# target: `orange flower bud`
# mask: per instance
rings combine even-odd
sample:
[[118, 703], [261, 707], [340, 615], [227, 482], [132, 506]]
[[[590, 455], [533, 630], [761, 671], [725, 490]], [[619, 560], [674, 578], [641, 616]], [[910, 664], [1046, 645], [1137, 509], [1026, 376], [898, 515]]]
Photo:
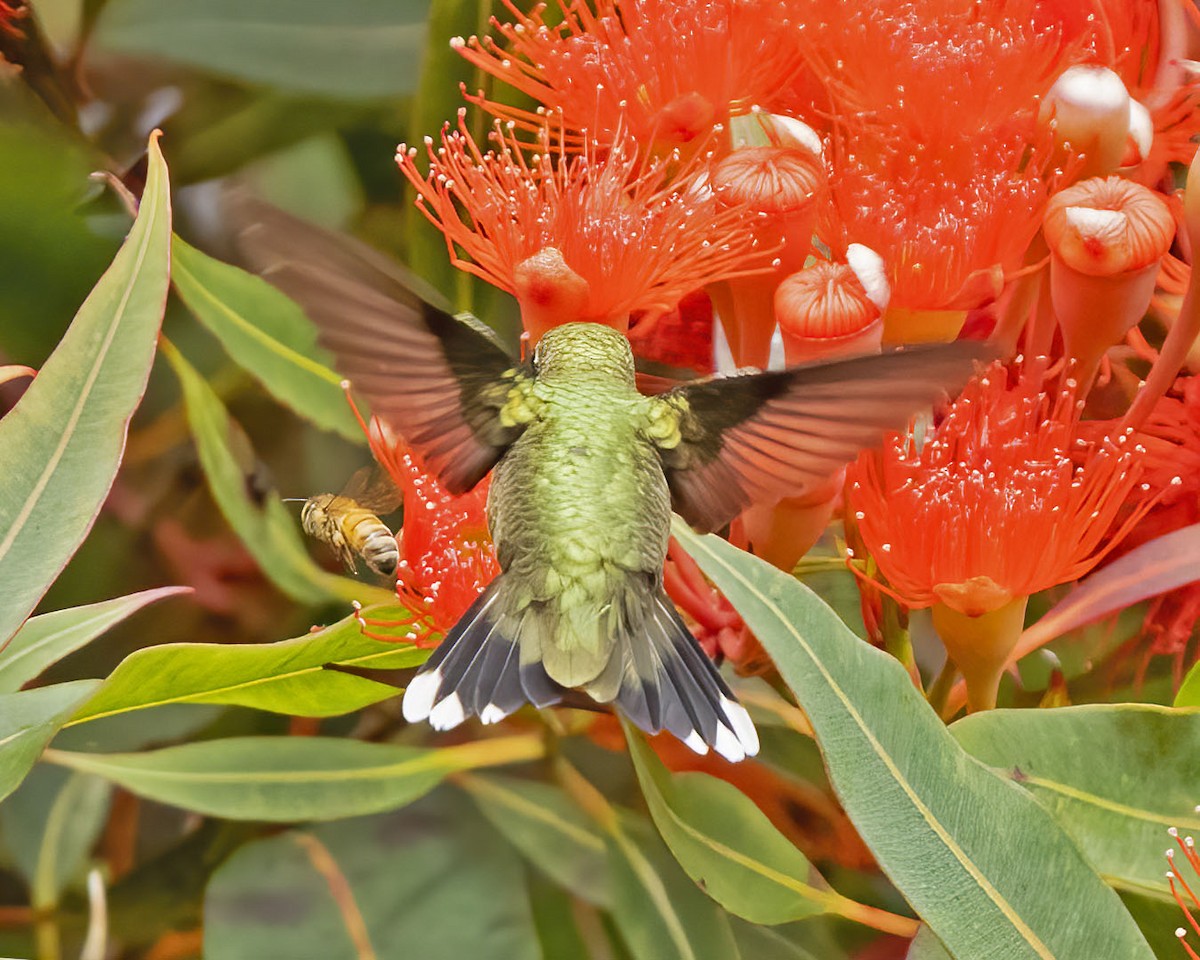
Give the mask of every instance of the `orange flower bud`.
[[825, 176], [820, 157], [805, 147], [769, 146], [740, 147], [721, 160], [712, 173], [711, 186], [722, 204], [760, 214], [751, 227], [761, 249], [773, 251], [772, 272], [752, 277], [741, 277], [716, 286], [710, 290], [724, 326], [736, 364], [766, 368], [775, 324], [773, 297], [781, 278], [801, 267], [809, 254], [816, 218], [817, 198], [824, 188]]
[[1056, 194], [1050, 201], [1044, 219], [1044, 234], [1051, 251], [1051, 295], [1068, 353], [1079, 361], [1078, 377], [1084, 384], [1090, 380], [1103, 353], [1143, 317], [1152, 296], [1159, 263], [1169, 247], [1174, 234], [1174, 220], [1165, 202], [1148, 188], [1118, 177], [1088, 179]]
[[587, 280], [570, 268], [559, 249], [548, 245], [515, 266], [513, 273], [515, 292], [521, 311], [523, 325], [534, 345], [548, 329], [559, 324], [584, 319], [590, 298], [590, 287]]
[[818, 261], [785, 279], [775, 292], [775, 313], [783, 338], [787, 364], [879, 351], [882, 333], [882, 309], [887, 303], [887, 285], [881, 260], [864, 246], [852, 245], [863, 272], [861, 276], [851, 264]]

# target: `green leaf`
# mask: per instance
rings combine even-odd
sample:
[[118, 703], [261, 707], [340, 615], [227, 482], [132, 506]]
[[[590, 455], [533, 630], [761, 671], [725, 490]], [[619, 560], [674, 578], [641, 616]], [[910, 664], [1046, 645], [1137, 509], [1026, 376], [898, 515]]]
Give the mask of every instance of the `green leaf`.
[[200, 461], [218, 507], [270, 580], [292, 599], [310, 603], [333, 600], [385, 603], [394, 597], [380, 588], [326, 572], [318, 567], [307, 553], [295, 517], [273, 492], [257, 500], [248, 488], [255, 467], [252, 450], [239, 425], [230, 416], [213, 390], [170, 342], [164, 339], [160, 348], [175, 371], [182, 386], [188, 419], [196, 440]]
[[55, 797], [46, 818], [31, 890], [31, 905], [38, 909], [53, 909], [64, 890], [73, 880], [81, 880], [89, 855], [107, 820], [112, 787], [99, 778], [78, 774], [71, 774]]
[[928, 926], [922, 925], [909, 947], [905, 960], [955, 960], [941, 942], [932, 932]]
[[1164, 851], [1172, 843], [1166, 829], [1173, 826], [1185, 833], [1200, 832], [1200, 818], [1194, 809], [1200, 797], [1200, 711], [1136, 704], [1118, 704], [1031, 710], [998, 710], [969, 716], [951, 726], [951, 732], [965, 749], [1030, 791], [1056, 818], [1108, 882], [1124, 890], [1169, 898]]
[[191, 587], [163, 587], [88, 605], [48, 613], [32, 618], [21, 627], [0, 655], [0, 693], [16, 692], [24, 684], [38, 676], [49, 666], [88, 643], [145, 606], [167, 597], [191, 593]]
[[686, 875], [648, 825], [632, 816], [615, 817], [606, 839], [609, 857], [614, 919], [635, 960], [737, 960], [739, 955], [727, 918]]
[[361, 444], [366, 440], [349, 407], [340, 385], [342, 378], [331, 369], [331, 357], [317, 346], [315, 328], [297, 305], [265, 281], [238, 268], [212, 259], [174, 236], [172, 244], [172, 281], [180, 297], [200, 322], [219, 339], [231, 358], [255, 376], [277, 400], [323, 429], [330, 430]]
[[1127, 912], [1048, 813], [1026, 793], [966, 754], [938, 719], [897, 661], [855, 637], [817, 597], [789, 576], [712, 536], [700, 537], [678, 522], [673, 533], [729, 599], [763, 644], [811, 722], [834, 787], [846, 811], [893, 883], [952, 953], [963, 958], [1088, 960], [1102, 956], [1149, 960], [1151, 951]]
[[521, 860], [480, 818], [467, 799], [449, 790], [442, 790], [397, 813], [321, 825], [248, 844], [235, 853], [214, 875], [207, 892], [204, 913], [204, 956], [221, 960], [266, 960], [270, 958], [337, 960], [469, 960], [540, 960]]
[[844, 899], [832, 891], [800, 851], [775, 828], [756, 805], [731, 784], [703, 773], [671, 774], [640, 735], [624, 725], [635, 769], [655, 825], [684, 870], [729, 912], [759, 924], [778, 924], [820, 913], [837, 906]]
[[4, 453], [4, 469], [0, 471], [0, 583], [4, 583], [4, 601], [0, 606], [0, 642], [12, 637], [88, 533], [113, 481], [123, 451], [128, 423], [144, 392], [165, 303], [169, 261], [170, 204], [167, 172], [155, 138], [151, 137], [147, 183], [139, 215], [120, 251], [77, 313], [70, 328], [14, 409], [0, 421], [0, 448]]
[[249, 737], [196, 742], [143, 753], [90, 754], [48, 750], [46, 759], [79, 771], [96, 774], [144, 797], [200, 813], [232, 819], [275, 821], [328, 820], [380, 812], [403, 806], [428, 792], [452, 772], [540, 758], [543, 748], [538, 736], [518, 736], [437, 749], [426, 749], [324, 737]]
[[559, 788], [543, 783], [496, 775], [475, 775], [462, 776], [459, 783], [474, 799], [481, 812], [516, 849], [549, 877], [585, 901], [601, 907], [609, 906], [608, 869], [604, 838], [592, 822]]
[[424, 19], [429, 5], [423, 0], [340, 0], [336, 5], [320, 0], [208, 0], [200, 4], [187, 0], [109, 0], [97, 23], [91, 44], [104, 51], [178, 62], [220, 76], [302, 92], [356, 99], [394, 97], [412, 92], [425, 38]]
[[[326, 667], [334, 664], [345, 667], [396, 669], [421, 664], [430, 652], [405, 642], [385, 642], [365, 637], [354, 615], [322, 630], [277, 643], [254, 645], [184, 643], [158, 645], [137, 650], [122, 661], [99, 690], [72, 719], [72, 724], [136, 710], [179, 702], [248, 706], [290, 715], [323, 717], [344, 714], [398, 694], [395, 687]], [[408, 612], [396, 605], [369, 610], [369, 615], [398, 620]]]
[[36, 761], [46, 745], [82, 699], [95, 690], [98, 681], [80, 680], [14, 693], [0, 695], [0, 800], [9, 795], [20, 783]]

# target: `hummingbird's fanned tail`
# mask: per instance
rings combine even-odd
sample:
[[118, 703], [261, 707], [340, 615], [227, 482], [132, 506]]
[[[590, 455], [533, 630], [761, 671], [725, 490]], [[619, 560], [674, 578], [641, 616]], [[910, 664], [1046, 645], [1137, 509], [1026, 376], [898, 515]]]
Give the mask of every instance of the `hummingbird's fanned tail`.
[[614, 702], [632, 722], [647, 733], [670, 732], [699, 754], [707, 753], [710, 748], [734, 763], [759, 752], [758, 735], [747, 712], [736, 700], [712, 661], [701, 649], [661, 587], [656, 587], [639, 632], [621, 632], [612, 660], [624, 664], [624, 674]]
[[406, 689], [402, 708], [405, 719], [414, 722], [427, 719], [436, 730], [452, 729], [469, 716], [477, 716], [486, 724], [498, 722], [528, 701], [541, 708], [557, 703], [566, 690], [548, 677], [540, 661], [521, 663], [519, 644], [511, 627], [514, 620], [504, 616], [503, 594], [505, 577], [502, 573], [486, 589], [459, 620]]
[[[650, 734], [668, 730], [698, 754], [711, 750], [734, 762], [757, 753], [759, 745], [754, 725], [725, 683], [711, 660], [704, 654], [660, 585], [648, 579], [626, 583], [628, 592], [615, 606], [623, 615], [595, 620], [612, 624], [607, 665], [590, 681], [579, 685], [598, 702], [613, 704], [637, 726]], [[515, 615], [507, 610], [504, 574], [494, 580], [453, 628], [408, 687], [403, 700], [403, 714], [410, 723], [427, 719], [435, 729], [448, 730], [474, 715], [486, 724], [498, 722], [528, 701], [541, 708], [558, 703], [569, 690], [548, 674], [542, 658], [547, 644], [565, 628], [548, 607], [531, 605]]]

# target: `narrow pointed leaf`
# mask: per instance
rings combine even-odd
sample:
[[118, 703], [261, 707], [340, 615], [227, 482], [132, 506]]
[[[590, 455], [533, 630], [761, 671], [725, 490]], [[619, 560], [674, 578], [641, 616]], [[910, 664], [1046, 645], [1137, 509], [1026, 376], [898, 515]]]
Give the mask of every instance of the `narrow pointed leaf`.
[[0, 800], [9, 795], [20, 783], [38, 758], [45, 746], [66, 720], [81, 700], [94, 690], [98, 681], [80, 680], [14, 693], [0, 695]]
[[681, 866], [710, 896], [736, 916], [761, 924], [783, 923], [823, 912], [841, 901], [797, 848], [772, 825], [759, 808], [733, 785], [703, 773], [671, 774], [643, 738], [625, 726], [634, 766], [655, 825]]
[[191, 593], [189, 587], [163, 587], [93, 604], [56, 611], [32, 618], [21, 627], [0, 655], [0, 693], [14, 692], [27, 682], [37, 677], [49, 666], [88, 643], [145, 606], [167, 597]]
[[383, 589], [323, 571], [307, 554], [296, 516], [272, 491], [259, 501], [248, 491], [248, 481], [255, 464], [243, 462], [250, 454], [241, 449], [247, 445], [239, 425], [232, 419], [213, 390], [172, 344], [164, 340], [161, 349], [179, 378], [183, 390], [188, 419], [197, 444], [200, 461], [214, 497], [227, 521], [259, 564], [264, 574], [282, 591], [297, 601], [312, 603], [331, 600], [358, 601], [365, 603], [387, 602], [392, 596]]
[[1173, 843], [1166, 830], [1175, 826], [1183, 834], [1200, 833], [1200, 818], [1195, 809], [1200, 796], [1200, 710], [1179, 710], [1152, 705], [1120, 704], [1033, 710], [998, 710], [972, 715], [952, 725], [951, 732], [966, 750], [983, 762], [997, 768], [1036, 797], [1052, 813], [1109, 883], [1128, 891], [1169, 898], [1164, 850]]
[[180, 297], [200, 322], [219, 339], [231, 358], [258, 379], [277, 400], [319, 427], [336, 432], [354, 442], [365, 443], [365, 439], [340, 386], [342, 377], [332, 370], [332, 358], [316, 344], [316, 329], [296, 304], [271, 285], [237, 267], [211, 258], [174, 236], [172, 244], [172, 282]]
[[143, 797], [204, 814], [232, 819], [275, 821], [328, 820], [380, 812], [403, 806], [428, 792], [452, 772], [540, 758], [543, 748], [538, 736], [523, 736], [437, 749], [426, 749], [324, 737], [249, 737], [198, 742], [143, 753], [92, 754], [49, 751], [45, 758], [75, 770], [96, 774]]
[[700, 537], [676, 523], [675, 535], [732, 603], [763, 644], [811, 722], [834, 787], [846, 811], [891, 880], [952, 953], [963, 958], [1075, 960], [1106, 956], [1151, 960], [1149, 947], [1114, 891], [1107, 887], [1053, 818], [1030, 795], [964, 753], [914, 686], [899, 662], [856, 637], [818, 597], [788, 575], [712, 536]]
[[631, 816], [621, 816], [613, 823], [606, 839], [610, 869], [613, 916], [635, 960], [737, 960], [739, 955], [727, 917], [716, 906], [686, 875], [647, 824]]
[[[75, 714], [72, 724], [169, 703], [204, 703], [246, 706], [290, 715], [322, 717], [344, 714], [398, 694], [396, 687], [326, 668], [334, 664], [346, 667], [394, 669], [423, 663], [430, 652], [404, 641], [399, 631], [395, 643], [366, 638], [353, 615], [324, 630], [276, 643], [251, 645], [185, 643], [150, 646], [132, 653], [115, 669], [98, 692]], [[407, 611], [395, 605], [371, 610], [370, 615], [392, 620], [402, 617]]]
[[459, 782], [475, 801], [481, 812], [519, 852], [562, 886], [588, 902], [603, 907], [609, 906], [608, 868], [604, 838], [591, 821], [559, 788], [547, 784], [497, 775], [475, 775], [463, 776]]
[[1057, 637], [1150, 598], [1200, 579], [1200, 524], [1194, 524], [1144, 543], [1085, 579], [1062, 600], [1024, 632], [1011, 658], [1016, 660]]
[[78, 311], [67, 333], [12, 411], [0, 421], [0, 448], [5, 466], [0, 473], [0, 641], [9, 639], [30, 613], [88, 533], [111, 486], [123, 452], [128, 424], [145, 390], [165, 303], [169, 265], [170, 205], [167, 171], [155, 138], [150, 140], [147, 182], [138, 216], [120, 251]]

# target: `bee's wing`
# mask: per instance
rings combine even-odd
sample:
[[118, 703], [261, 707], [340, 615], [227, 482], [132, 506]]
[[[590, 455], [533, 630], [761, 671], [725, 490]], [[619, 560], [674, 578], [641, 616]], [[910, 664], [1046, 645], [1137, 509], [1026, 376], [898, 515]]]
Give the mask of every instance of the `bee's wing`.
[[528, 369], [519, 368], [481, 322], [451, 316], [428, 287], [379, 252], [351, 238], [324, 230], [249, 197], [238, 197], [235, 217], [246, 224], [239, 238], [241, 248], [262, 276], [300, 304], [318, 328], [320, 343], [334, 354], [338, 367], [381, 419], [403, 436], [450, 493], [461, 494], [472, 488], [489, 471], [523, 427], [501, 425], [499, 411], [514, 392], [528, 385]]
[[729, 377], [682, 386], [662, 396], [660, 402], [672, 405], [679, 417], [681, 442], [660, 452], [676, 511], [697, 530], [717, 531], [752, 503], [773, 501], [824, 481], [865, 449], [879, 444], [885, 430], [902, 428], [913, 414], [929, 406], [947, 392], [957, 391], [970, 378], [976, 362], [992, 356], [987, 345], [963, 341], [770, 372]]
[[391, 513], [399, 507], [403, 498], [402, 492], [397, 486], [388, 473], [377, 465], [370, 465], [359, 469], [351, 477], [339, 495], [354, 501], [370, 512], [383, 515]]

